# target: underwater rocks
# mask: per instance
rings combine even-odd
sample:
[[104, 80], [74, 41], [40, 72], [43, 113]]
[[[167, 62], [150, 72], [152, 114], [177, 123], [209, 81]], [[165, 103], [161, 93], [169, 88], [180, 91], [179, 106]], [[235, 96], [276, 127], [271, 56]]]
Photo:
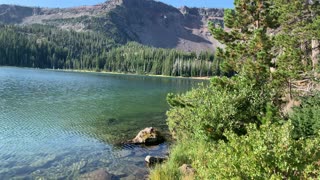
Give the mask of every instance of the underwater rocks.
[[166, 140], [164, 138], [159, 131], [152, 127], [148, 127], [140, 131], [136, 137], [132, 140], [129, 142], [136, 144], [154, 145], [157, 145], [162, 143]]
[[113, 175], [109, 173], [104, 169], [98, 169], [98, 170], [87, 173], [83, 175], [78, 179], [80, 180], [112, 180]]
[[55, 161], [56, 157], [55, 155], [48, 155], [48, 156], [41, 158], [34, 162], [30, 164], [31, 167], [36, 168], [40, 168], [46, 166], [51, 163]]

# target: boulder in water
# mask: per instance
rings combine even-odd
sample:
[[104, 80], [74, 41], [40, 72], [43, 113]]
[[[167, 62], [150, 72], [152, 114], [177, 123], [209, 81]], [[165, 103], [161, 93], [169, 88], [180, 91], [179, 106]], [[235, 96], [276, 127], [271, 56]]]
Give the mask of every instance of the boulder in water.
[[152, 145], [156, 145], [164, 142], [164, 138], [159, 131], [152, 127], [148, 127], [140, 131], [138, 134], [131, 142], [135, 144], [141, 144]]

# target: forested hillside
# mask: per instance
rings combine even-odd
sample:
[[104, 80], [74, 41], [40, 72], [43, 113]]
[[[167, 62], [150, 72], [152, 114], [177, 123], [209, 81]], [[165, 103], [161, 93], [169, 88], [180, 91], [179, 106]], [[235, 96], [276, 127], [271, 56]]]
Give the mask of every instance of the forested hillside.
[[4, 25], [0, 27], [0, 65], [40, 68], [61, 69], [70, 69], [115, 72], [142, 74], [149, 74], [175, 76], [211, 76], [220, 74], [219, 61], [215, 61], [213, 53], [203, 52], [197, 55], [195, 52], [185, 52], [172, 49], [162, 49], [145, 46], [135, 43], [129, 43], [123, 46], [116, 43], [111, 39], [100, 33], [68, 31], [55, 28], [50, 26], [40, 25], [35, 25], [22, 27], [9, 25]]
[[81, 69], [91, 69], [96, 68], [98, 60], [105, 56], [105, 52], [115, 45], [114, 41], [100, 34], [87, 32], [78, 33], [74, 31], [69, 31], [61, 30], [51, 27], [40, 25], [36, 25], [23, 27], [17, 26], [10, 26], [4, 25], [0, 27], [0, 65], [25, 67], [44, 68], [57, 68], [64, 69], [68, 68]]
[[[226, 45], [224, 49], [219, 49], [216, 57], [224, 60], [222, 65], [223, 69], [234, 73], [234, 77], [214, 77], [208, 87], [201, 87], [181, 95], [168, 95], [167, 99], [171, 109], [167, 112], [169, 129], [178, 141], [171, 151], [169, 159], [165, 164], [157, 166], [151, 173], [151, 179], [320, 179], [320, 117], [319, 74], [320, 6], [319, 0], [309, 1], [294, 1], [290, 3], [284, 0], [235, 0], [235, 9], [225, 10], [225, 26], [231, 29], [227, 32], [218, 25], [211, 24], [211, 30], [214, 37]], [[182, 164], [189, 164], [188, 168], [182, 168]]]

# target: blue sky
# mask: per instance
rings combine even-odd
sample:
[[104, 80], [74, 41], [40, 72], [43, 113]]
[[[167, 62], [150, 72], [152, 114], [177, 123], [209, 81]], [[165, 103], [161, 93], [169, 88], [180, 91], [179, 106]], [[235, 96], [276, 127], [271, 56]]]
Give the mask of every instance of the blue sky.
[[[105, 0], [0, 0], [0, 4], [13, 4], [30, 6], [51, 7], [71, 7], [85, 5], [92, 5], [100, 3], [105, 2]], [[212, 7], [225, 8], [232, 8], [233, 6], [233, 0], [158, 0], [167, 4], [174, 5], [172, 6], [180, 7], [184, 5], [191, 7], [209, 7], [214, 8]]]

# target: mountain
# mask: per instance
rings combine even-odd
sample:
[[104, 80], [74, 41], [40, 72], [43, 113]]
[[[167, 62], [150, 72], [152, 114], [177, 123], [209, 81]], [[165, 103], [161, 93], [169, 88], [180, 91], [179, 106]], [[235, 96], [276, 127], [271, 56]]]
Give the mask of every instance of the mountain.
[[15, 24], [24, 26], [34, 24], [41, 24], [53, 26], [63, 29], [79, 31], [92, 31], [101, 33], [115, 40], [117, 43], [124, 44], [129, 41], [135, 41], [145, 45], [162, 48], [174, 48], [186, 51], [214, 51], [219, 44], [209, 33], [207, 25], [209, 21], [214, 21], [223, 25], [223, 9], [207, 8], [187, 8], [189, 7], [176, 8], [163, 3], [151, 0], [110, 0], [104, 3], [92, 6], [84, 6], [72, 8], [51, 8], [25, 7], [14, 5], [0, 5], [0, 24]]

